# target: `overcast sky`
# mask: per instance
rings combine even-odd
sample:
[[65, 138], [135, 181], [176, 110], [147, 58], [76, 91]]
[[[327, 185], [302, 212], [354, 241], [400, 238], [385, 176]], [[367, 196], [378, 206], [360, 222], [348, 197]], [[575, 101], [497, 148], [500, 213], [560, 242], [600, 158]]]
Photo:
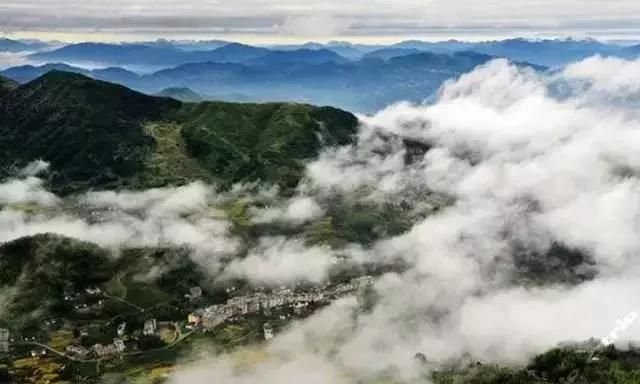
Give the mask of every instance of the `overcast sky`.
[[102, 40], [147, 37], [191, 38], [236, 37], [246, 40], [321, 40], [337, 38], [355, 40], [379, 40], [418, 37], [437, 39], [459, 36], [481, 38], [510, 35], [565, 36], [599, 36], [636, 38], [640, 29], [640, 0], [634, 0], [41, 0], [0, 0], [0, 33], [10, 36]]

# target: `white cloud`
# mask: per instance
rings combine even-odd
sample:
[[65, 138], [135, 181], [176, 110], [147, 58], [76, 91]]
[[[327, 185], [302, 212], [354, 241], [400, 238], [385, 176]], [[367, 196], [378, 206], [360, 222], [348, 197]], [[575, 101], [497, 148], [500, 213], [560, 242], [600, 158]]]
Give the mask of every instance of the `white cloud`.
[[[353, 313], [354, 302], [340, 301], [274, 339], [269, 347], [270, 357], [249, 374], [261, 382], [263, 369], [278, 371], [282, 366], [301, 371], [316, 366], [307, 358], [321, 359], [324, 373], [360, 380], [389, 375], [402, 382], [411, 382], [424, 372], [412, 357], [420, 351], [435, 366], [458, 360], [465, 354], [484, 361], [521, 363], [563, 341], [606, 337], [627, 314], [638, 309], [634, 294], [640, 282], [640, 208], [640, 116], [635, 112], [640, 105], [637, 99], [621, 97], [635, 81], [631, 70], [618, 74], [617, 69], [636, 66], [636, 62], [588, 61], [563, 74], [541, 75], [498, 59], [444, 86], [437, 102], [431, 105], [400, 104], [363, 121], [358, 145], [327, 151], [308, 167], [309, 184], [323, 193], [334, 191], [352, 195], [359, 190], [381, 191], [387, 198], [417, 187], [426, 187], [455, 198], [455, 203], [422, 220], [406, 233], [379, 242], [366, 252], [369, 260], [403, 260], [408, 270], [382, 276], [374, 287], [380, 300], [370, 313]], [[590, 282], [522, 286], [516, 278], [516, 245], [523, 244], [533, 251], [531, 257], [554, 270], [545, 252], [555, 242], [579, 250], [593, 261], [597, 274]], [[404, 151], [398, 142], [376, 139], [377, 133], [419, 139], [433, 146], [424, 158], [409, 166], [398, 160]], [[592, 85], [572, 88], [570, 93], [557, 98], [551, 88], [561, 82], [573, 83], [577, 74]], [[640, 324], [633, 323], [620, 338], [640, 339]], [[260, 271], [266, 257], [262, 254], [248, 271]], [[277, 251], [268, 259], [276, 263], [284, 252]], [[248, 378], [233, 376], [226, 381], [242, 383]]]
[[34, 203], [48, 206], [56, 204], [59, 200], [55, 195], [45, 190], [41, 179], [33, 177], [28, 177], [24, 179], [16, 179], [10, 180], [4, 183], [0, 184], [0, 204], [25, 204]]
[[[0, 6], [4, 21], [3, 30], [9, 32], [25, 30], [34, 31], [115, 31], [125, 33], [196, 33], [275, 35], [282, 33], [298, 36], [343, 36], [410, 35], [434, 33], [444, 36], [450, 35], [457, 30], [469, 34], [495, 35], [501, 30], [515, 30], [543, 32], [568, 30], [574, 33], [582, 31], [604, 31], [614, 29], [637, 31], [638, 5], [635, 0], [617, 0], [614, 7], [602, 0], [515, 0], [508, 2], [501, 0], [476, 1], [472, 0], [447, 1], [443, 0], [374, 0], [367, 2], [356, 0], [313, 2], [305, 0], [283, 0], [276, 3], [270, 0], [248, 0], [226, 1], [192, 0], [178, 4], [171, 0], [115, 0], [107, 3], [99, 1], [53, 0], [44, 2], [36, 0], [4, 0]], [[57, 14], [55, 20], [50, 18], [51, 13]]]
[[282, 207], [278, 206], [269, 207], [264, 209], [253, 209], [252, 216], [252, 221], [259, 224], [279, 222], [290, 223], [294, 225], [299, 225], [305, 223], [322, 216], [325, 212], [320, 205], [311, 197], [298, 196], [293, 198], [286, 202], [286, 206]]
[[246, 258], [232, 261], [225, 271], [226, 276], [245, 278], [251, 281], [275, 285], [293, 283], [297, 281], [303, 281], [319, 283], [325, 280], [331, 266], [335, 265], [337, 260], [330, 248], [326, 246], [307, 247], [301, 239], [289, 239], [282, 237], [261, 238], [259, 245], [250, 250]]
[[281, 25], [278, 25], [278, 30], [284, 34], [302, 37], [326, 37], [337, 36], [349, 29], [349, 22], [346, 20], [340, 20], [329, 15], [317, 14], [319, 15], [299, 16], [288, 16]]

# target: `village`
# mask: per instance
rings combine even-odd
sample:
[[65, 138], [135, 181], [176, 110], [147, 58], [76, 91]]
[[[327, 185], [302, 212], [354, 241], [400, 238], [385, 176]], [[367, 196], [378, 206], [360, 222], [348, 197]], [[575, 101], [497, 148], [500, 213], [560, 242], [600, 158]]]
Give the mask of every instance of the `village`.
[[[129, 355], [139, 355], [149, 351], [171, 347], [185, 340], [194, 334], [215, 332], [216, 328], [226, 323], [243, 321], [245, 317], [259, 314], [265, 319], [260, 330], [265, 341], [272, 339], [276, 332], [269, 319], [285, 323], [292, 316], [302, 317], [308, 315], [317, 307], [329, 304], [332, 301], [366, 288], [372, 284], [373, 278], [369, 276], [363, 276], [347, 282], [303, 289], [295, 289], [284, 287], [269, 291], [258, 289], [248, 294], [229, 298], [225, 304], [205, 306], [187, 314], [183, 321], [165, 321], [165, 319], [147, 318], [140, 329], [133, 329], [125, 322], [112, 322], [114, 338], [109, 342], [96, 343], [92, 345], [83, 345], [79, 342], [89, 336], [88, 327], [82, 327], [72, 332], [67, 325], [56, 319], [46, 320], [42, 326], [46, 335], [39, 338], [33, 336], [11, 335], [10, 329], [0, 328], [0, 356], [5, 355], [12, 351], [12, 347], [31, 347], [26, 351], [32, 358], [50, 355], [60, 357], [76, 362], [95, 362], [114, 359], [122, 359]], [[99, 288], [89, 287], [84, 292], [66, 295], [65, 299], [77, 313], [84, 314], [99, 310], [110, 297]], [[202, 289], [193, 286], [184, 296], [188, 300], [197, 300], [202, 298]], [[46, 341], [54, 339], [60, 335], [70, 335], [67, 343], [56, 345]], [[91, 305], [79, 298], [91, 298]]]

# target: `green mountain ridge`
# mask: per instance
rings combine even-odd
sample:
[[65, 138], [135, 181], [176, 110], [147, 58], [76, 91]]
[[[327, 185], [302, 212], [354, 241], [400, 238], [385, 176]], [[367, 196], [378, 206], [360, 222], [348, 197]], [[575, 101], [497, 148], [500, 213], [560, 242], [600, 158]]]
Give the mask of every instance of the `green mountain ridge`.
[[[64, 194], [87, 189], [144, 188], [197, 180], [214, 181], [223, 185], [239, 182], [263, 181], [284, 186], [294, 186], [299, 180], [306, 160], [315, 157], [323, 146], [349, 143], [356, 130], [357, 118], [350, 113], [333, 108], [290, 103], [244, 104], [213, 102], [190, 104], [168, 98], [148, 96], [118, 85], [91, 79], [78, 74], [54, 71], [18, 88], [7, 82], [2, 88], [9, 97], [0, 97], [0, 167], [4, 177], [33, 160], [41, 159], [51, 163], [50, 183], [53, 190]], [[182, 169], [162, 169], [157, 163], [169, 165], [178, 158], [182, 164], [189, 163], [189, 174], [184, 175]]]

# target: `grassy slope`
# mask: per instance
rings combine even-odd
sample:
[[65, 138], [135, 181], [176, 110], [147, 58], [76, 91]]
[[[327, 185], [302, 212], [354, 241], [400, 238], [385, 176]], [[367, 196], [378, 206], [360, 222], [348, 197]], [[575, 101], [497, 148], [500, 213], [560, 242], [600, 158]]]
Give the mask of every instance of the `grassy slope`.
[[224, 182], [235, 182], [259, 180], [267, 180], [283, 186], [291, 186], [296, 184], [300, 177], [303, 169], [303, 160], [315, 157], [323, 145], [347, 144], [358, 122], [354, 116], [346, 112], [327, 107], [320, 108], [307, 105], [275, 103], [263, 104], [240, 104], [216, 102], [195, 104], [184, 104], [176, 118], [184, 124], [183, 135], [190, 151], [203, 167]]

